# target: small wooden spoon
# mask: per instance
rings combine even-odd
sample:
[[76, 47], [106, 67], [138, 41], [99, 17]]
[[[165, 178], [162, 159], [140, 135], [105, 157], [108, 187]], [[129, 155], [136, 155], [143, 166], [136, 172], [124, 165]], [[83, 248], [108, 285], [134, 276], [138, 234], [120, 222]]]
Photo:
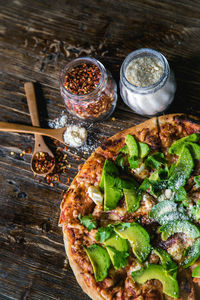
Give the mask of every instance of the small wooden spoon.
[[[43, 172], [36, 171], [35, 167], [34, 167], [36, 159], [36, 154], [40, 152], [47, 153], [50, 157], [54, 158], [53, 154], [46, 144], [43, 138], [40, 134], [36, 133], [35, 136], [35, 144], [31, 162], [31, 168], [34, 173], [38, 175], [46, 176], [48, 174], [52, 172], [55, 166], [55, 160], [52, 166], [48, 169], [48, 171], [41, 173]], [[25, 92], [27, 100], [29, 110], [32, 123], [33, 126], [35, 126], [39, 127], [40, 125], [39, 117], [38, 112], [36, 99], [34, 85], [32, 82], [28, 82], [24, 84]]]
[[5, 122], [0, 122], [0, 131], [9, 132], [15, 132], [33, 134], [37, 134], [50, 137], [59, 141], [64, 144], [66, 144], [66, 143], [63, 136], [65, 131], [66, 131], [67, 127], [63, 127], [58, 129], [46, 129], [38, 127], [31, 126], [20, 124]]

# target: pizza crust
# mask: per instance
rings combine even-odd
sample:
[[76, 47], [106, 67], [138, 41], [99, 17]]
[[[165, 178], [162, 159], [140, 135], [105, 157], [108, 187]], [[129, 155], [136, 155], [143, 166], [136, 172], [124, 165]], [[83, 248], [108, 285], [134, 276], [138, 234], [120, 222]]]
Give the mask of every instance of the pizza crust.
[[151, 147], [152, 151], [155, 151], [159, 149], [160, 145], [159, 135], [158, 131], [157, 118], [155, 117], [133, 127], [124, 130], [119, 132], [113, 136], [107, 139], [105, 143], [100, 147], [96, 149], [96, 153], [102, 155], [107, 158], [113, 158], [117, 156], [121, 148], [124, 146], [125, 142], [125, 137], [129, 134], [134, 135], [135, 138], [140, 141], [146, 143]]
[[93, 286], [88, 286], [85, 281], [83, 276], [80, 274], [83, 272], [79, 265], [73, 260], [73, 256], [71, 253], [71, 246], [67, 238], [67, 236], [63, 229], [63, 237], [65, 249], [69, 262], [70, 265], [78, 283], [82, 289], [91, 299], [96, 300], [105, 300], [105, 298], [101, 296]]

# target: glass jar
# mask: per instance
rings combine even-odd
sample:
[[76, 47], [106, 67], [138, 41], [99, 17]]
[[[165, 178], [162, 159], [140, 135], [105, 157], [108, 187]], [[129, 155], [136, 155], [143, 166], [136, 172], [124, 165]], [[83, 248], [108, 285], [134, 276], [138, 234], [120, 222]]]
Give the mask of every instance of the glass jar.
[[[113, 112], [115, 108], [117, 100], [117, 86], [110, 72], [106, 70], [102, 63], [97, 60], [93, 58], [85, 57], [75, 59], [67, 64], [61, 73], [60, 80], [60, 87], [61, 95], [63, 98], [68, 111], [72, 114], [81, 119], [89, 121], [97, 121], [105, 119], [109, 117]], [[100, 74], [100, 78], [98, 83], [92, 91], [85, 94], [77, 94], [69, 92], [66, 88], [65, 83], [65, 79], [67, 74], [74, 68], [83, 64], [91, 65], [93, 64], [99, 68]]]
[[[170, 68], [167, 59], [160, 53], [152, 49], [142, 48], [131, 53], [126, 57], [121, 67], [120, 72], [120, 93], [123, 100], [129, 107], [137, 113], [141, 115], [152, 116], [160, 113], [167, 109], [173, 100], [176, 89], [176, 84], [173, 72]], [[143, 58], [145, 57], [150, 57], [154, 59], [158, 60], [159, 64], [162, 65], [163, 71], [157, 82], [147, 86], [138, 86], [134, 85], [127, 80], [126, 73], [127, 68], [131, 62], [138, 58]]]

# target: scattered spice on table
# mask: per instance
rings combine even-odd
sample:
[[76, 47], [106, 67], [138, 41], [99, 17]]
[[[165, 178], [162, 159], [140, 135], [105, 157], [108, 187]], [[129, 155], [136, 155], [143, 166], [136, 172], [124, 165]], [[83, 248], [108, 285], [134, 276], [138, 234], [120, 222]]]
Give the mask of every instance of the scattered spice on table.
[[65, 81], [64, 85], [67, 91], [73, 94], [80, 95], [88, 94], [89, 93], [95, 89], [99, 82], [101, 76], [99, 68], [94, 64], [88, 64], [84, 63], [77, 66], [67, 73], [65, 77]]
[[37, 173], [44, 174], [48, 172], [52, 168], [55, 163], [55, 158], [49, 155], [48, 153], [44, 152], [37, 152], [34, 157], [33, 162], [33, 170]]
[[32, 150], [31, 147], [26, 147], [24, 151], [26, 154], [31, 154]]

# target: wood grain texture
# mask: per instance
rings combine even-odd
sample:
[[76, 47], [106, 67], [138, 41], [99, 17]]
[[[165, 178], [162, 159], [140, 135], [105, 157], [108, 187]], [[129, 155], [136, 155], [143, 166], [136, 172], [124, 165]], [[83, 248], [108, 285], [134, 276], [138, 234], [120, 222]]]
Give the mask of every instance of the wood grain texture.
[[[47, 126], [48, 121], [58, 117], [65, 108], [59, 92], [59, 75], [62, 67], [71, 59], [81, 56], [92, 56], [100, 60], [112, 73], [116, 81], [119, 82], [119, 70], [122, 62], [128, 53], [142, 47], [150, 47], [163, 53], [168, 59], [177, 79], [177, 90], [174, 102], [167, 112], [186, 112], [200, 117], [200, 14], [200, 2], [185, 0], [181, 1], [131, 0], [84, 0], [57, 0], [33, 0], [1, 0], [0, 5], [1, 18], [0, 31], [1, 40], [0, 55], [1, 69], [0, 94], [0, 121], [16, 122], [31, 125], [30, 117], [23, 87], [26, 81], [37, 82], [36, 86], [41, 125]], [[70, 268], [66, 263], [61, 230], [57, 225], [59, 216], [59, 208], [62, 190], [68, 188], [67, 177], [71, 181], [77, 172], [78, 165], [86, 160], [92, 150], [107, 138], [119, 131], [135, 125], [147, 119], [132, 112], [122, 101], [119, 96], [117, 107], [113, 115], [116, 121], [111, 118], [106, 121], [89, 125], [79, 121], [67, 113], [68, 121], [85, 125], [89, 131], [91, 147], [89, 151], [68, 149], [67, 153], [69, 162], [72, 166], [63, 178], [63, 183], [52, 187], [43, 182], [39, 183], [30, 170], [31, 155], [19, 156], [26, 146], [34, 146], [34, 138], [30, 135], [0, 132], [0, 270], [0, 300], [21, 299], [51, 299], [84, 300], [89, 299], [80, 290]], [[48, 139], [50, 148], [55, 149], [55, 145]], [[74, 160], [74, 153], [81, 161]]]

